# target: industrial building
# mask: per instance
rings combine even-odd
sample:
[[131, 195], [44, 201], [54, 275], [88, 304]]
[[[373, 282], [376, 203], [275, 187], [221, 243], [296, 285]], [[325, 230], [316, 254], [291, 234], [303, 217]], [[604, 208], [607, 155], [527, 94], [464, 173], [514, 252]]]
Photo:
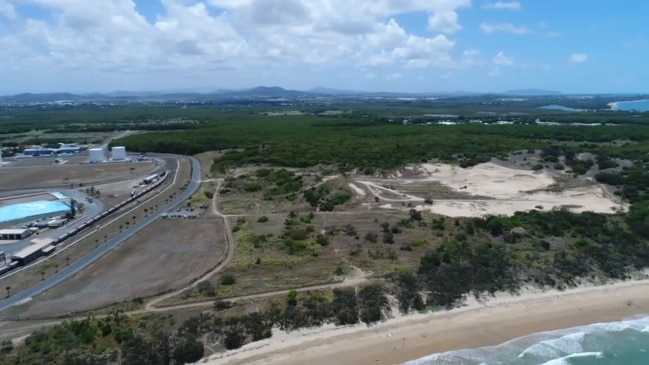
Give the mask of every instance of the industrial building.
[[39, 146], [33, 146], [24, 150], [22, 155], [29, 156], [51, 156], [63, 154], [75, 154], [79, 153], [83, 151], [83, 147], [75, 144], [69, 144], [59, 143], [59, 148], [46, 148]]
[[31, 148], [28, 148], [23, 151], [24, 156], [51, 156], [55, 154], [56, 154], [55, 149], [39, 147], [35, 147]]
[[100, 148], [91, 148], [89, 151], [89, 157], [90, 155], [89, 162], [91, 163], [95, 163], [104, 162], [106, 158], [105, 154], [104, 149]]
[[10, 257], [12, 261], [17, 262], [21, 265], [25, 265], [35, 260], [44, 255], [47, 255], [53, 252], [56, 249], [50, 244], [54, 241], [46, 239], [44, 240], [34, 242]]
[[1, 240], [10, 241], [15, 241], [24, 239], [29, 237], [32, 233], [32, 231], [28, 229], [3, 229], [1, 230], [0, 231], [0, 242]]
[[9, 222], [14, 222], [11, 224], [17, 224], [17, 222], [28, 221], [32, 221], [37, 219], [54, 217], [64, 215], [71, 212], [71, 205], [72, 203], [70, 199], [61, 194], [56, 195], [63, 197], [56, 200], [36, 200], [11, 204], [6, 204], [0, 205], [0, 224], [6, 224]]
[[127, 156], [126, 155], [126, 151], [125, 147], [121, 146], [114, 146], [116, 147], [112, 147], [111, 154], [114, 161], [126, 160]]
[[79, 153], [83, 151], [83, 147], [79, 146], [76, 144], [65, 144], [61, 143], [60, 142], [58, 150], [57, 148], [57, 154], [75, 154]]

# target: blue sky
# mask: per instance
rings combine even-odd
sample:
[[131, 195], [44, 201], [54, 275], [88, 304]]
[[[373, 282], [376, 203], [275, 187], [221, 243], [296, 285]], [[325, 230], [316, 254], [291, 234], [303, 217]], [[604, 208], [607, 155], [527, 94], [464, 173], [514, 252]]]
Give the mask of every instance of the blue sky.
[[639, 1], [587, 1], [531, 0], [509, 1], [465, 0], [48, 0], [0, 0], [0, 93], [69, 91], [80, 92], [123, 90], [197, 90], [236, 89], [267, 85], [296, 89], [307, 89], [318, 86], [373, 91], [500, 91], [531, 88], [556, 90], [568, 93], [649, 93], [649, 73], [645, 62], [649, 60], [649, 36]]

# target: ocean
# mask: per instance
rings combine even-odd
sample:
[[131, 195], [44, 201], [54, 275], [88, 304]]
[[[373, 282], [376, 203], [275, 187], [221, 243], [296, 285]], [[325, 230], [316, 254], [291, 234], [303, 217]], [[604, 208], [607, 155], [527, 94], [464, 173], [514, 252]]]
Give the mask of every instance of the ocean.
[[454, 351], [432, 355], [405, 363], [404, 365], [587, 365], [649, 365], [649, 316], [634, 319], [617, 322], [595, 324], [554, 331], [538, 333], [515, 339], [496, 346]]
[[635, 101], [615, 102], [615, 110], [626, 111], [635, 111], [642, 112], [649, 111], [649, 100], [639, 100]]

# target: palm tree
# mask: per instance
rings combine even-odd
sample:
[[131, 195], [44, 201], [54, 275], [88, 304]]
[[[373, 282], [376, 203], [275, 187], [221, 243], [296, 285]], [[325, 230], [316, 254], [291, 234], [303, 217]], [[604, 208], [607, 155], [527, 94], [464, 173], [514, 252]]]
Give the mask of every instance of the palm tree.
[[148, 214], [148, 208], [144, 208], [145, 218]]

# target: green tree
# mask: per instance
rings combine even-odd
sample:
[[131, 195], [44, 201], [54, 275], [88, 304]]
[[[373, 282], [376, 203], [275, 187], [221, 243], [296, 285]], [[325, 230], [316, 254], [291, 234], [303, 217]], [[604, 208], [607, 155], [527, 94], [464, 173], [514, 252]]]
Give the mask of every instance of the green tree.
[[225, 286], [233, 285], [236, 283], [236, 279], [233, 273], [225, 273], [221, 275], [221, 277], [220, 281], [222, 285], [227, 285]]

